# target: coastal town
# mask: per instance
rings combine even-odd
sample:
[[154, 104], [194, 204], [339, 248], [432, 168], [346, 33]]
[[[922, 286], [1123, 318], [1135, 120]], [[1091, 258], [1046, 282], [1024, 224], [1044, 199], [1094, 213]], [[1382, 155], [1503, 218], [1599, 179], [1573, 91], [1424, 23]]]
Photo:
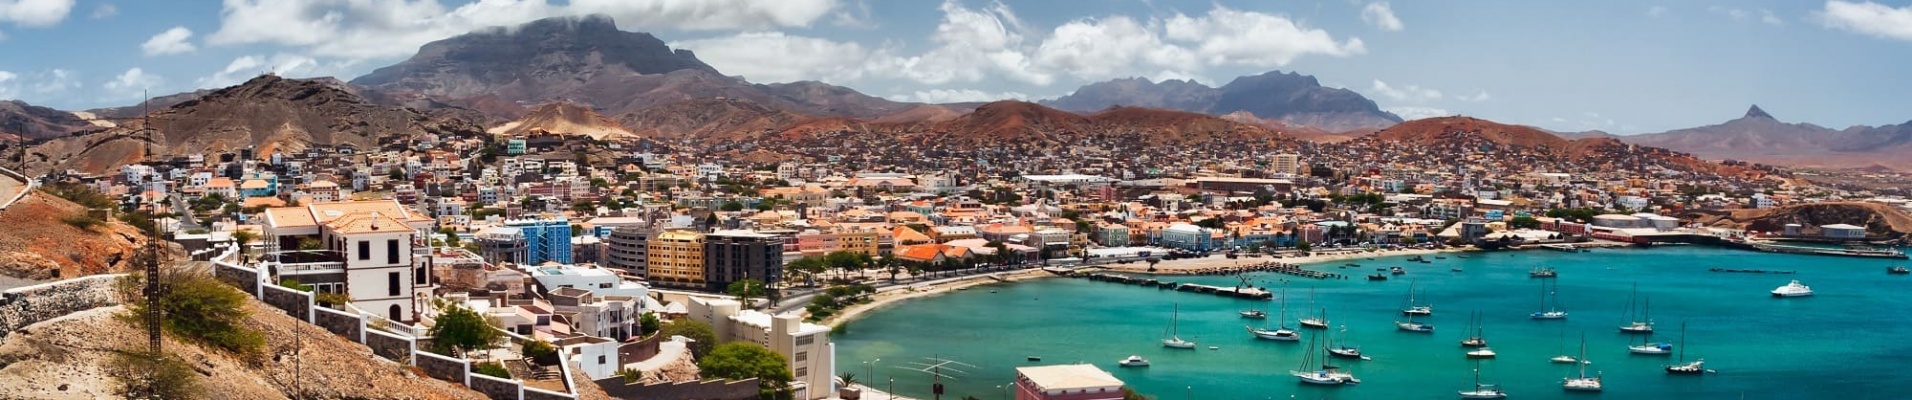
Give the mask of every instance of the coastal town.
[[[1797, 241], [1869, 245], [1901, 240], [1865, 226], [1788, 224], [1775, 232], [1716, 227], [1695, 220], [1708, 215], [1821, 203], [1864, 203], [1903, 210], [1912, 205], [1903, 198], [1805, 185], [1766, 168], [1719, 176], [1625, 157], [1596, 163], [1516, 162], [1549, 158], [1518, 151], [1365, 146], [1285, 149], [1252, 148], [1170, 152], [1155, 148], [1101, 150], [1091, 142], [1062, 147], [1065, 158], [1009, 153], [1003, 158], [896, 159], [883, 155], [920, 149], [890, 149], [757, 164], [706, 153], [658, 151], [649, 142], [619, 142], [543, 133], [520, 136], [428, 138], [366, 150], [347, 146], [187, 155], [122, 167], [116, 174], [51, 173], [37, 185], [85, 188], [117, 200], [118, 212], [142, 214], [198, 260], [211, 260], [216, 274], [278, 307], [277, 292], [309, 293], [307, 304], [287, 310], [332, 330], [345, 317], [362, 325], [340, 329], [398, 363], [456, 360], [471, 372], [430, 376], [462, 383], [482, 374], [513, 383], [525, 399], [541, 392], [564, 397], [587, 385], [620, 398], [668, 399], [755, 398], [762, 389], [800, 399], [860, 398], [879, 391], [835, 355], [830, 327], [887, 303], [990, 283], [1099, 270], [1135, 274], [1229, 274], [1272, 270], [1312, 278], [1347, 279], [1342, 271], [1300, 269], [1298, 265], [1390, 255], [1430, 256], [1445, 251], [1696, 243], [1769, 250]], [[775, 356], [786, 375], [776, 382], [700, 373], [697, 368], [718, 343], [738, 343]], [[481, 342], [426, 350], [450, 319], [471, 315], [498, 333]], [[1073, 381], [1039, 369], [1023, 371], [1019, 389], [1039, 393]], [[1181, 287], [1185, 290], [1267, 299], [1266, 287]], [[413, 343], [389, 354], [376, 350], [374, 336]], [[1121, 162], [1107, 154], [1153, 151]], [[1874, 256], [1905, 257], [1887, 249]]]

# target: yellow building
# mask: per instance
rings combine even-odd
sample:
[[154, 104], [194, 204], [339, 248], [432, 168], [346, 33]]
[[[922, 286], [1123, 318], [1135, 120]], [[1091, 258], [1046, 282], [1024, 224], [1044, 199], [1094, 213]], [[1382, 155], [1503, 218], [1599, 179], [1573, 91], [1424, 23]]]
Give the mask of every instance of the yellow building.
[[669, 230], [661, 233], [654, 239], [647, 242], [647, 279], [654, 285], [665, 287], [673, 287], [703, 289], [706, 284], [704, 265], [704, 234], [687, 230]]

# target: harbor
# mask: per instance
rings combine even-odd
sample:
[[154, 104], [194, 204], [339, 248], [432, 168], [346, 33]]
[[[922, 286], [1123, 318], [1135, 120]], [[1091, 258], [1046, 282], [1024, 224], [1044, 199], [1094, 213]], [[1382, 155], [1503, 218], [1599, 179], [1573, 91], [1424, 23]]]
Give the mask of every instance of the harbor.
[[[1879, 273], [1897, 264], [1890, 260], [1749, 252], [1704, 246], [1659, 246], [1590, 252], [1515, 251], [1488, 257], [1426, 257], [1440, 273], [1414, 273], [1418, 303], [1433, 304], [1434, 316], [1415, 318], [1440, 327], [1432, 334], [1397, 331], [1409, 279], [1385, 281], [1293, 280], [1286, 285], [1286, 319], [1274, 302], [1174, 290], [1186, 284], [1231, 288], [1242, 279], [1232, 276], [1131, 276], [1133, 285], [1081, 279], [1043, 279], [990, 287], [1000, 293], [971, 291], [898, 304], [849, 323], [848, 334], [837, 337], [842, 360], [905, 359], [953, 354], [987, 372], [944, 383], [952, 394], [990, 398], [1000, 383], [1013, 380], [1013, 367], [1035, 364], [1025, 359], [1033, 353], [1048, 361], [1097, 364], [1149, 396], [1220, 399], [1283, 398], [1453, 398], [1455, 391], [1472, 387], [1472, 369], [1478, 365], [1484, 382], [1498, 384], [1520, 399], [1567, 399], [1559, 384], [1572, 369], [1548, 360], [1587, 337], [1589, 372], [1605, 377], [1608, 398], [1738, 398], [1740, 393], [1761, 393], [1761, 398], [1873, 398], [1879, 393], [1912, 393], [1912, 384], [1897, 369], [1846, 369], [1851, 363], [1888, 363], [1912, 328], [1912, 315], [1851, 313], [1847, 310], [1912, 300], [1912, 276]], [[1242, 330], [1265, 322], [1240, 317], [1239, 312], [1265, 310], [1269, 324], [1324, 312], [1337, 341], [1357, 345], [1374, 360], [1335, 362], [1362, 380], [1358, 386], [1332, 388], [1298, 384], [1285, 372], [1302, 364], [1308, 341], [1327, 331], [1301, 330], [1301, 345], [1257, 339]], [[1679, 357], [1631, 355], [1626, 347], [1641, 344], [1642, 336], [1618, 333], [1635, 283], [1659, 329], [1650, 341], [1678, 342], [1680, 322], [1688, 322], [1687, 360], [1701, 356], [1716, 373], [1697, 377], [1668, 376], [1664, 369]], [[1539, 304], [1529, 270], [1539, 264], [1560, 270], [1552, 303], [1573, 316], [1553, 322], [1530, 319]], [[1477, 311], [1497, 358], [1474, 363], [1455, 344], [1466, 337], [1467, 315]], [[1797, 331], [1768, 329], [1764, 321], [1805, 319], [1839, 341], [1800, 341]], [[929, 378], [897, 369], [895, 388], [899, 395], [929, 398]], [[1166, 349], [1160, 343], [1177, 305], [1180, 337], [1197, 344], [1194, 350]], [[1813, 287], [1818, 296], [1775, 300], [1769, 292], [1795, 279]], [[1246, 275], [1280, 300], [1284, 275], [1259, 272]], [[1876, 383], [1862, 388], [1769, 379], [1777, 374], [1806, 380], [1860, 379]], [[1120, 368], [1117, 361], [1138, 354], [1153, 363], [1150, 368]], [[1368, 266], [1409, 265], [1404, 256], [1360, 262]], [[1305, 269], [1334, 270], [1341, 262], [1306, 264]], [[892, 374], [879, 368], [874, 380], [887, 383]], [[1767, 273], [1726, 273], [1713, 268]], [[1466, 273], [1445, 273], [1456, 266]]]
[[1078, 275], [1091, 281], [1106, 282], [1173, 290], [1183, 292], [1192, 292], [1244, 299], [1265, 300], [1272, 299], [1274, 295], [1266, 290], [1244, 285], [1230, 287], [1189, 283], [1181, 283], [1170, 281], [1163, 281], [1151, 278], [1140, 278], [1117, 274], [1101, 273]]

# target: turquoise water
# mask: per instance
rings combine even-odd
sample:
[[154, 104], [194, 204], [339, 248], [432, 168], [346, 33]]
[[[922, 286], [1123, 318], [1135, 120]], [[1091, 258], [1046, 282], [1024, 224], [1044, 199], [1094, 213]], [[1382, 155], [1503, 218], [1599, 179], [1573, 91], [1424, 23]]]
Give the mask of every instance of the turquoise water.
[[[1052, 279], [994, 285], [896, 304], [850, 323], [847, 333], [832, 336], [838, 345], [838, 369], [882, 389], [893, 378], [897, 394], [930, 399], [930, 376], [904, 366], [938, 356], [967, 364], [948, 372], [946, 398], [1004, 399], [998, 387], [1013, 380], [1015, 366], [1083, 362], [1096, 364], [1140, 391], [1164, 399], [1447, 399], [1472, 386], [1472, 365], [1461, 347], [1470, 311], [1484, 312], [1486, 337], [1500, 358], [1479, 363], [1484, 382], [1501, 384], [1513, 399], [1545, 399], [1594, 396], [1621, 399], [1912, 399], [1912, 312], [1904, 311], [1912, 292], [1912, 277], [1884, 274], [1884, 267], [1905, 261], [1755, 253], [1699, 247], [1661, 247], [1650, 249], [1606, 249], [1582, 254], [1545, 251], [1457, 255], [1430, 264], [1406, 263], [1401, 256], [1359, 261], [1363, 270], [1335, 268], [1340, 262], [1315, 267], [1360, 276], [1379, 266], [1404, 266], [1410, 273], [1387, 281], [1293, 279], [1288, 286], [1290, 317], [1308, 307], [1310, 286], [1334, 325], [1347, 324], [1350, 336], [1374, 361], [1336, 361], [1365, 382], [1357, 386], [1327, 388], [1303, 386], [1286, 373], [1300, 365], [1307, 341], [1319, 331], [1304, 331], [1302, 344], [1255, 340], [1246, 332], [1236, 310], [1261, 307], [1277, 318], [1278, 302], [1251, 301], [1076, 279]], [[1625, 348], [1641, 338], [1618, 333], [1622, 310], [1636, 281], [1641, 296], [1651, 298], [1657, 341], [1678, 342], [1681, 321], [1687, 322], [1687, 358], [1704, 357], [1717, 375], [1668, 377], [1660, 368], [1678, 358], [1630, 355]], [[1547, 361], [1564, 350], [1573, 353], [1584, 331], [1590, 372], [1604, 374], [1606, 391], [1595, 396], [1564, 393], [1558, 383], [1573, 367]], [[1412, 277], [1435, 308], [1433, 335], [1402, 332], [1394, 328], [1410, 282]], [[1556, 266], [1559, 302], [1570, 315], [1565, 321], [1533, 321], [1527, 316], [1539, 306], [1540, 282], [1526, 275], [1533, 266]], [[1179, 304], [1181, 337], [1199, 343], [1200, 350], [1170, 350], [1160, 345], [1173, 305]], [[1819, 294], [1811, 298], [1773, 299], [1767, 292], [1798, 278]], [[1793, 275], [1707, 272], [1712, 267], [1798, 271]], [[1152, 360], [1151, 368], [1124, 369], [1114, 363], [1133, 353]], [[1232, 285], [1234, 277], [1169, 277], [1174, 281]], [[1279, 289], [1282, 275], [1250, 275], [1251, 279]], [[863, 362], [879, 358], [872, 377]], [[1043, 362], [1025, 362], [1026, 356], [1041, 356]]]

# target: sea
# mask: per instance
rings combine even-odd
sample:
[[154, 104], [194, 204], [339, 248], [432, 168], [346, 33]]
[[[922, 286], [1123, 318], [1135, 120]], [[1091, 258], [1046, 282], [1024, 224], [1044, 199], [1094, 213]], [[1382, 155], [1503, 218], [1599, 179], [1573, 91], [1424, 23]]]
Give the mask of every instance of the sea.
[[[859, 381], [906, 396], [930, 399], [934, 383], [946, 387], [942, 398], [1010, 399], [1016, 367], [1076, 363], [1095, 364], [1141, 393], [1162, 399], [1451, 399], [1473, 388], [1476, 368], [1483, 383], [1497, 384], [1514, 399], [1606, 398], [1623, 399], [1912, 399], [1912, 276], [1886, 274], [1886, 268], [1907, 261], [1762, 253], [1694, 246], [1664, 246], [1579, 252], [1537, 251], [1445, 254], [1424, 264], [1393, 256], [1308, 265], [1352, 277], [1345, 280], [1321, 280], [1262, 273], [1238, 276], [1164, 276], [1163, 280], [1233, 286], [1243, 279], [1285, 295], [1288, 327], [1302, 314], [1326, 313], [1337, 341], [1344, 325], [1347, 339], [1373, 359], [1366, 361], [1331, 360], [1363, 381], [1355, 386], [1325, 387], [1302, 385], [1288, 373], [1302, 366], [1310, 345], [1325, 331], [1303, 330], [1301, 342], [1258, 341], [1245, 330], [1263, 322], [1239, 317], [1240, 309], [1266, 309], [1271, 324], [1281, 325], [1282, 301], [1255, 301], [1071, 278], [993, 284], [894, 304], [852, 321], [835, 334], [838, 373], [854, 373]], [[1549, 362], [1556, 355], [1577, 354], [1584, 338], [1588, 375], [1602, 376], [1606, 391], [1587, 395], [1562, 391], [1562, 379], [1580, 373], [1574, 365]], [[1433, 306], [1434, 334], [1397, 331], [1411, 286], [1417, 289], [1416, 302]], [[1634, 299], [1647, 304], [1657, 332], [1649, 338], [1619, 333], [1624, 311]], [[1472, 313], [1481, 315], [1481, 330], [1498, 358], [1481, 361], [1465, 359], [1463, 346]], [[1670, 377], [1661, 368], [1682, 358], [1703, 358], [1714, 374]], [[1543, 297], [1542, 280], [1569, 316], [1564, 320], [1531, 320]], [[1675, 354], [1663, 356], [1630, 355], [1626, 347], [1645, 340], [1676, 344]], [[1795, 279], [1812, 287], [1817, 296], [1779, 299], [1768, 292]], [[1169, 349], [1160, 345], [1174, 316], [1180, 337], [1199, 343], [1196, 350]], [[1385, 281], [1367, 281], [1362, 276], [1397, 265], [1408, 272]], [[1116, 362], [1132, 354], [1151, 360], [1150, 368], [1122, 368]], [[1555, 267], [1557, 279], [1529, 278], [1535, 267]], [[1795, 272], [1791, 274], [1711, 272], [1712, 268]]]

